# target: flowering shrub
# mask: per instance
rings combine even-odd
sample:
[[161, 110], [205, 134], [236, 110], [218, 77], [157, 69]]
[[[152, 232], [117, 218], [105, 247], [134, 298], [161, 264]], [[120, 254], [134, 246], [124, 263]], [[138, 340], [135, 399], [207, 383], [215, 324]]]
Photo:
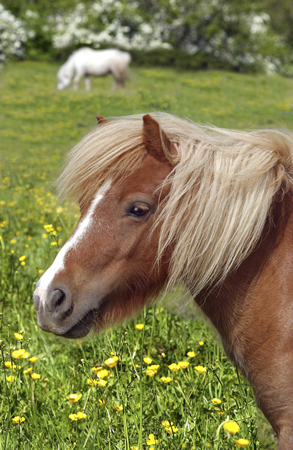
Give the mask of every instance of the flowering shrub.
[[15, 17], [15, 16], [5, 9], [1, 3], [0, 6], [0, 65], [4, 64], [6, 61], [8, 59], [15, 56], [20, 57], [24, 56], [24, 44], [28, 38], [32, 38], [34, 34], [32, 30], [27, 30], [24, 21]]

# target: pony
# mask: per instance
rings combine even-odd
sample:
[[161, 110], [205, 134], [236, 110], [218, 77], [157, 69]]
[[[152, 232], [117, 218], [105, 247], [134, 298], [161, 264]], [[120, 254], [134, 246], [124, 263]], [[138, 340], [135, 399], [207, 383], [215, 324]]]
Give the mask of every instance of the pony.
[[74, 75], [73, 83], [74, 89], [77, 90], [79, 82], [84, 75], [85, 79], [85, 87], [88, 91], [91, 89], [90, 76], [104, 76], [111, 73], [113, 76], [115, 81], [112, 89], [114, 90], [119, 86], [123, 89], [125, 79], [126, 79], [128, 66], [131, 61], [131, 57], [129, 53], [121, 51], [117, 49], [95, 50], [85, 47], [74, 52], [68, 59], [65, 64], [62, 65], [57, 74], [57, 81], [58, 79], [57, 89], [62, 90], [67, 88], [70, 86], [72, 78]]
[[98, 116], [99, 124], [72, 149], [59, 180], [60, 195], [79, 202], [81, 214], [78, 224], [52, 264], [37, 283], [33, 298], [42, 330], [69, 338], [84, 337], [93, 327], [98, 331], [135, 314], [149, 301], [157, 297], [159, 292], [184, 284], [200, 308], [219, 332], [226, 353], [252, 383], [260, 407], [278, 435], [278, 450], [293, 449], [293, 178], [293, 135], [288, 131], [260, 129], [245, 132], [200, 125], [165, 113], [152, 113], [106, 120]]

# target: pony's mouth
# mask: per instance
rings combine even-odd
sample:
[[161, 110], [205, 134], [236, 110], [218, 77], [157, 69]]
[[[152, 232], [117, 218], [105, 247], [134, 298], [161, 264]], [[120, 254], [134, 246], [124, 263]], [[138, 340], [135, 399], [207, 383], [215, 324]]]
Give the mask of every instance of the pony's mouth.
[[96, 313], [94, 310], [90, 310], [92, 311], [87, 312], [85, 316], [70, 329], [64, 334], [61, 336], [71, 339], [82, 338], [86, 336], [90, 331], [92, 327], [95, 317]]

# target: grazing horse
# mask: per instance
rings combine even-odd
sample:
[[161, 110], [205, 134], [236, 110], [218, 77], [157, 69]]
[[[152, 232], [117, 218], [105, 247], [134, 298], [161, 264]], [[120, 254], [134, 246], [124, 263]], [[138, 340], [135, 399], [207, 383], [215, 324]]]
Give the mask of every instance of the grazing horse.
[[99, 50], [95, 50], [85, 47], [74, 52], [68, 59], [64, 65], [62, 65], [57, 74], [58, 84], [56, 89], [61, 90], [68, 88], [70, 86], [72, 78], [74, 75], [73, 85], [75, 90], [77, 90], [80, 79], [85, 75], [85, 86], [87, 90], [90, 90], [90, 76], [104, 76], [111, 73], [113, 76], [115, 81], [113, 89], [120, 85], [123, 88], [131, 58], [130, 54], [117, 49]]
[[293, 137], [289, 132], [274, 130], [256, 130], [244, 132], [202, 126], [163, 113], [132, 116], [107, 121], [98, 115], [99, 125], [72, 150], [67, 164], [59, 180], [62, 197], [68, 195], [80, 204], [81, 217], [73, 233], [52, 264], [38, 282], [34, 295], [39, 325], [43, 330], [70, 338], [84, 337], [93, 327], [99, 330], [136, 313], [149, 299], [157, 296], [160, 291], [184, 283], [197, 303], [219, 332], [226, 352], [252, 383], [261, 408], [278, 435], [278, 450], [293, 449], [293, 183]]

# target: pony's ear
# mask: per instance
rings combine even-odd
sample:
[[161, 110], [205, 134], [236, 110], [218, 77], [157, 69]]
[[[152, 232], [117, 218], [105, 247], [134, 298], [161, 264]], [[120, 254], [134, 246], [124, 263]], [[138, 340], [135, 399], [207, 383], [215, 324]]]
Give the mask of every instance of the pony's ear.
[[173, 144], [164, 132], [157, 121], [148, 114], [143, 116], [143, 142], [145, 146], [147, 151], [155, 158], [163, 162], [167, 162], [174, 167], [177, 154], [175, 147]]
[[99, 125], [101, 125], [108, 122], [105, 118], [104, 120], [104, 117], [98, 114], [97, 116], [96, 114], [96, 118]]

